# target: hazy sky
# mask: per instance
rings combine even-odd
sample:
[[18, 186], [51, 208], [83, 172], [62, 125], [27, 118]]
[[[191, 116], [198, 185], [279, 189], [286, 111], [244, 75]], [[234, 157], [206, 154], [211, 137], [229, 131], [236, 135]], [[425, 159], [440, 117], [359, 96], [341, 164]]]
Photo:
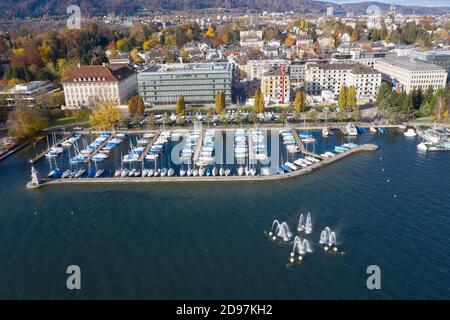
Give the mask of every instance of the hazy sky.
[[[450, 6], [450, 0], [434, 0], [430, 1], [418, 0], [398, 0], [394, 1], [390, 0], [371, 0], [373, 1], [386, 3], [391, 4], [394, 2], [394, 4], [401, 5], [409, 5], [428, 6]], [[327, 0], [325, 1], [342, 4], [343, 3], [349, 3], [366, 2], [366, 0]]]

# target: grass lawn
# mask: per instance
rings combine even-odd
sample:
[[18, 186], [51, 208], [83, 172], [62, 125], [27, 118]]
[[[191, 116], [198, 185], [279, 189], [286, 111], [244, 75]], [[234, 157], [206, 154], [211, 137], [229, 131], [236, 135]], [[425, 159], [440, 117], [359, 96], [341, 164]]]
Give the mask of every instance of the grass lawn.
[[49, 125], [50, 127], [57, 126], [61, 126], [72, 125], [89, 121], [89, 116], [85, 115], [84, 116], [76, 117], [65, 117], [51, 120]]

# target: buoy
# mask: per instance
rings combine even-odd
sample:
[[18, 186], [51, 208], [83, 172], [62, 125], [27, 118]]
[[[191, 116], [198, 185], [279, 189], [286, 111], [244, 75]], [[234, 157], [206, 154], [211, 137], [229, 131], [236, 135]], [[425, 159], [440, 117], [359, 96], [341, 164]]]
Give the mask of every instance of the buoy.
[[269, 235], [270, 236], [274, 235], [273, 234], [270, 230]]
[[387, 182], [390, 182], [389, 178], [388, 180], [387, 178]]
[[396, 196], [398, 195], [394, 195], [394, 198], [398, 197]]
[[272, 239], [273, 240], [275, 241], [276, 240], [276, 236], [273, 236]]
[[303, 260], [303, 256], [300, 255], [298, 258], [298, 260], [302, 261]]
[[337, 252], [339, 250], [337, 249], [339, 248], [335, 247], [333, 248], [334, 252]]
[[295, 261], [294, 258], [290, 258], [290, 262], [293, 263]]
[[328, 246], [325, 246], [324, 249], [326, 251], [328, 251], [329, 247], [328, 249]]
[[295, 255], [294, 251], [293, 253], [292, 251], [290, 254], [291, 257], [294, 257]]

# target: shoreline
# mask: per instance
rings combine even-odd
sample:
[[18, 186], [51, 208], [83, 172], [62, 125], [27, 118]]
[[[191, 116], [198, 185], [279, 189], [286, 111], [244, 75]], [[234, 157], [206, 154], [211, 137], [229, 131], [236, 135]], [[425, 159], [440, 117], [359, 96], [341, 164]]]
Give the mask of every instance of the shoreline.
[[354, 149], [349, 150], [306, 167], [289, 173], [280, 174], [276, 174], [268, 176], [210, 176], [182, 177], [178, 176], [168, 177], [144, 177], [118, 178], [114, 177], [102, 178], [89, 178], [67, 179], [43, 179], [39, 185], [33, 185], [27, 184], [26, 187], [31, 189], [38, 188], [49, 185], [74, 184], [113, 184], [117, 183], [121, 184], [148, 183], [159, 183], [164, 182], [168, 183], [199, 182], [226, 182], [259, 181], [269, 181], [287, 179], [293, 178], [308, 174], [325, 167], [335, 162], [343, 159], [351, 155], [356, 153], [374, 151], [378, 150], [378, 146], [374, 144], [363, 144]]

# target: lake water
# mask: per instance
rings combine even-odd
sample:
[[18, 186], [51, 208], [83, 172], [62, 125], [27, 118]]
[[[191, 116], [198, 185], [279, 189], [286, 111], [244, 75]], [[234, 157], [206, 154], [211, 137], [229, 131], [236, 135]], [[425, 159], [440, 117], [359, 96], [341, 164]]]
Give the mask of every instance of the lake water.
[[[167, 184], [71, 185], [50, 186], [35, 190], [25, 189], [30, 173], [27, 160], [37, 147], [30, 146], [0, 163], [0, 298], [17, 299], [62, 298], [236, 299], [392, 299], [450, 299], [450, 152], [419, 153], [416, 149], [418, 139], [390, 132], [383, 135], [365, 134], [351, 141], [358, 143], [374, 143], [380, 146], [379, 151], [356, 154], [309, 175], [279, 181]], [[314, 252], [306, 256], [302, 264], [291, 268], [286, 266], [292, 245], [277, 245], [263, 235], [275, 219], [286, 221], [294, 231], [300, 212], [312, 214], [314, 232], [307, 237], [313, 245]], [[325, 253], [317, 242], [321, 231], [326, 225], [336, 230], [338, 245], [347, 253], [342, 256]], [[82, 290], [69, 291], [66, 287], [67, 265], [80, 265]], [[366, 267], [377, 264], [381, 269], [381, 290], [368, 290], [366, 286]], [[328, 149], [347, 140], [337, 135], [324, 141], [318, 139], [317, 148]]]

